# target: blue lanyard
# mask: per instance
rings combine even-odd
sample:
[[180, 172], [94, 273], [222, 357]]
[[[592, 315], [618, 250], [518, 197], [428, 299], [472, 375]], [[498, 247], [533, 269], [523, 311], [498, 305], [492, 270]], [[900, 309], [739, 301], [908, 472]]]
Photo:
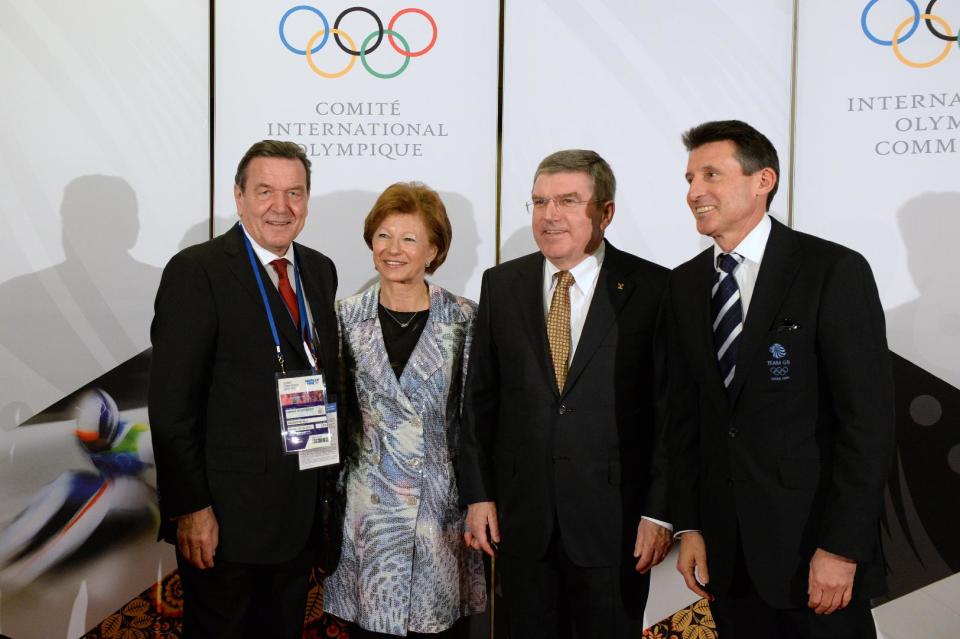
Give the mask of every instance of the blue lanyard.
[[[275, 346], [277, 359], [282, 373], [285, 373], [285, 365], [281, 350], [279, 338], [270, 303], [265, 289], [257, 260], [251, 243], [244, 230], [242, 232], [250, 263], [261, 294]], [[296, 256], [294, 256], [294, 268], [296, 291], [300, 320], [299, 332], [306, 348], [311, 348], [310, 331], [310, 326], [302, 290], [300, 274]]]

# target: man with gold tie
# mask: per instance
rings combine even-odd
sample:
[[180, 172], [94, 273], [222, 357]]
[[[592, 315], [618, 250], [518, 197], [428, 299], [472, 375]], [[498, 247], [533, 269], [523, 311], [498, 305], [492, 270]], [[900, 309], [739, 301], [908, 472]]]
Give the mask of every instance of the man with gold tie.
[[665, 506], [665, 453], [661, 444], [662, 339], [658, 331], [658, 311], [669, 273], [664, 268], [614, 248], [603, 236], [615, 213], [615, 178], [607, 162], [592, 150], [563, 150], [546, 157], [536, 170], [529, 209], [538, 252], [495, 266], [484, 273], [470, 366], [459, 468], [460, 499], [469, 505], [465, 535], [467, 544], [496, 556], [510, 635], [523, 638], [586, 637], [639, 637], [649, 583], [648, 571], [668, 552], [671, 536]]

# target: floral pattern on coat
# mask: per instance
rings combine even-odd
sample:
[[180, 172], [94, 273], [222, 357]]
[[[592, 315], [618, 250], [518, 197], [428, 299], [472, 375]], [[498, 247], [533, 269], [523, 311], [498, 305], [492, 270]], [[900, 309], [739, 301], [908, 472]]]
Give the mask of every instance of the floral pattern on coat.
[[324, 610], [373, 631], [405, 636], [407, 632], [436, 633], [446, 629], [462, 616], [483, 611], [487, 602], [481, 554], [466, 547], [463, 540], [465, 512], [459, 505], [454, 465], [459, 437], [461, 406], [476, 304], [430, 284], [430, 307], [426, 325], [398, 381], [390, 365], [378, 317], [379, 283], [337, 304], [347, 379], [343, 387], [354, 396], [348, 400], [347, 415], [360, 413], [349, 426], [351, 440], [343, 475], [346, 497], [342, 555], [337, 570], [324, 582]]

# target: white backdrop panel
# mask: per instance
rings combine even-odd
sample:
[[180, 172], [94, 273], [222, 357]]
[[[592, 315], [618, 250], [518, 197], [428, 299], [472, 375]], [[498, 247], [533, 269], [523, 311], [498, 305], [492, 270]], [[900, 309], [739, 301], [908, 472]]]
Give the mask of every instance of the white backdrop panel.
[[[0, 193], [0, 363], [0, 542], [8, 552], [14, 537], [10, 524], [27, 505], [51, 497], [50, 482], [95, 470], [73, 433], [78, 423], [69, 408], [42, 424], [17, 426], [29, 417], [148, 348], [153, 299], [163, 264], [182, 244], [207, 237], [209, 213], [208, 3], [195, 0], [137, 0], [121, 3], [79, 3], [62, 0], [0, 2], [0, 83], [4, 88], [0, 108]], [[16, 569], [69, 543], [34, 548], [14, 563], [8, 553], [0, 566], [0, 632], [19, 638], [77, 636], [121, 606], [173, 566], [171, 547], [157, 543], [150, 527], [84, 546], [38, 576], [26, 577]], [[121, 481], [138, 489], [138, 503], [150, 503], [148, 485], [125, 476]], [[71, 540], [80, 538], [93, 516], [70, 529]], [[145, 409], [137, 407], [123, 417], [146, 421]], [[16, 521], [36, 521], [36, 515]]]
[[0, 5], [0, 81], [5, 88], [0, 105], [0, 149], [0, 190], [5, 194], [0, 203], [0, 366], [5, 380], [0, 389], [0, 426], [11, 427], [148, 346], [153, 297], [162, 266], [184, 239], [185, 231], [208, 217], [208, 7], [197, 0], [166, 2], [140, 1], [106, 5], [60, 1], [17, 0]]
[[[774, 0], [760, 3], [746, 0], [674, 3], [570, 0], [506, 2], [503, 150], [502, 260], [535, 250], [523, 202], [528, 201], [535, 167], [545, 155], [562, 148], [593, 148], [609, 161], [618, 178], [617, 214], [607, 236], [620, 247], [672, 268], [706, 246], [696, 233], [685, 200], [686, 153], [679, 139], [684, 130], [705, 120], [737, 118], [749, 122], [768, 135], [780, 153], [783, 176], [788, 170], [792, 1]], [[773, 205], [786, 218], [787, 189], [784, 183]]]
[[[453, 225], [454, 239], [448, 260], [432, 279], [455, 292], [477, 298], [482, 269], [494, 262], [498, 4], [491, 2], [466, 5], [438, 0], [422, 0], [410, 6], [426, 11], [436, 24], [436, 43], [426, 54], [411, 58], [405, 70], [393, 79], [379, 79], [366, 70], [362, 60], [355, 60], [352, 69], [339, 78], [322, 78], [311, 69], [305, 56], [292, 53], [281, 41], [278, 23], [295, 2], [274, 1], [218, 3], [216, 17], [216, 231], [222, 232], [236, 221], [232, 189], [234, 170], [244, 151], [255, 141], [266, 138], [289, 139], [305, 146], [314, 166], [309, 220], [299, 240], [329, 255], [336, 262], [340, 276], [339, 299], [355, 293], [376, 275], [362, 235], [362, 221], [379, 193], [394, 181], [421, 180], [441, 193]], [[293, 48], [305, 50], [310, 36], [325, 29], [319, 11], [333, 28], [340, 14], [354, 5], [344, 1], [323, 1], [289, 15], [283, 34]], [[414, 53], [428, 46], [433, 34], [428, 18], [413, 12], [399, 16], [394, 25]], [[354, 51], [377, 28], [373, 17], [362, 10], [343, 15], [339, 28], [355, 40]], [[312, 58], [319, 70], [334, 73], [345, 68], [351, 59], [331, 37]], [[390, 74], [404, 62], [385, 36], [379, 47], [365, 58], [375, 72]], [[372, 0], [363, 6], [376, 13], [386, 29], [402, 5], [382, 0]]]
[[[799, 32], [798, 96], [795, 227], [855, 248], [866, 256], [875, 273], [888, 320], [888, 336], [891, 349], [953, 385], [960, 388], [960, 297], [957, 293], [960, 266], [955, 253], [960, 230], [960, 52], [956, 43], [934, 38], [923, 21], [899, 49], [906, 61], [927, 62], [948, 51], [942, 62], [926, 68], [914, 68], [900, 61], [891, 47], [870, 41], [867, 31], [877, 39], [891, 41], [898, 24], [913, 17], [911, 2], [888, 0], [870, 4], [864, 32], [860, 22], [868, 3], [813, 0], [801, 4]], [[960, 2], [940, 1], [934, 8], [955, 34], [960, 28]], [[921, 12], [927, 3], [916, 2]]]

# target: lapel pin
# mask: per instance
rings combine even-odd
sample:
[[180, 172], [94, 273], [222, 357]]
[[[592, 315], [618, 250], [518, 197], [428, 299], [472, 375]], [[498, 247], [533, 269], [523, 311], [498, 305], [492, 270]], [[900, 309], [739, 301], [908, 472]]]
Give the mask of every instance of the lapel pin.
[[617, 285], [617, 289], [620, 290], [624, 290], [624, 283], [622, 282], [618, 282]]

